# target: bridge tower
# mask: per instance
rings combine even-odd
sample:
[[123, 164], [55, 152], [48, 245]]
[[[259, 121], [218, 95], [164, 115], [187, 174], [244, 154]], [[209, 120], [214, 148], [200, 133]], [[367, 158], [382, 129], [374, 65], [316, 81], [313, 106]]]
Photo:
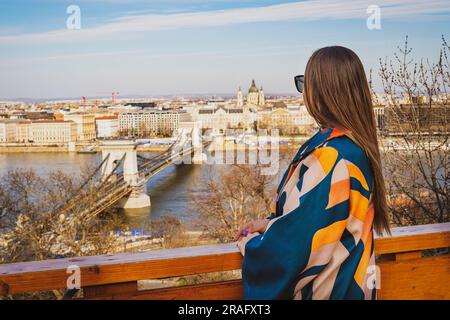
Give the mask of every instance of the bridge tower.
[[146, 180], [141, 177], [138, 170], [136, 144], [134, 141], [126, 140], [108, 140], [101, 143], [100, 147], [103, 159], [108, 158], [103, 165], [102, 170], [102, 179], [107, 179], [111, 174], [119, 162], [123, 159], [122, 167], [124, 180], [132, 187], [133, 191], [127, 198], [124, 198], [119, 201], [119, 205], [123, 208], [130, 209], [135, 209], [149, 207], [151, 206], [150, 198], [146, 192]]
[[181, 135], [181, 139], [180, 144], [182, 145], [187, 142], [192, 144], [194, 151], [194, 155], [192, 159], [192, 164], [201, 164], [205, 162], [207, 157], [205, 153], [203, 153], [202, 136], [201, 124], [199, 122], [191, 121], [184, 121], [179, 123], [178, 134]]

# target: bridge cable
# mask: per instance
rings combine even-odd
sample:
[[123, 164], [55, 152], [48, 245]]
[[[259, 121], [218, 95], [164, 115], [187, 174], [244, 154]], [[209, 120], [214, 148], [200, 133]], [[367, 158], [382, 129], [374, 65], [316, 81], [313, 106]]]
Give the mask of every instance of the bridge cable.
[[77, 191], [76, 193], [77, 193], [83, 189], [87, 184], [98, 172], [102, 167], [105, 162], [109, 159], [110, 155], [110, 153], [107, 154], [107, 155], [100, 164], [95, 170], [85, 181]]

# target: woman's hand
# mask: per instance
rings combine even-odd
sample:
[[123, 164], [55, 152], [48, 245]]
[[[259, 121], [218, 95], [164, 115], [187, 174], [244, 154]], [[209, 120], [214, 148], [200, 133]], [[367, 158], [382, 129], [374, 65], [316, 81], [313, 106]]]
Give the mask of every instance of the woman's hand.
[[256, 232], [252, 233], [251, 233], [246, 236], [243, 236], [237, 243], [237, 245], [243, 257], [244, 255], [245, 257], [245, 247], [248, 241], [254, 237], [260, 235], [260, 233]]
[[247, 230], [248, 235], [249, 234], [257, 232], [258, 233], [264, 233], [266, 229], [269, 222], [269, 219], [263, 219], [261, 220], [254, 220], [246, 224], [238, 230], [238, 231], [235, 236], [235, 241], [238, 241], [241, 237], [245, 236], [244, 234], [244, 230]]

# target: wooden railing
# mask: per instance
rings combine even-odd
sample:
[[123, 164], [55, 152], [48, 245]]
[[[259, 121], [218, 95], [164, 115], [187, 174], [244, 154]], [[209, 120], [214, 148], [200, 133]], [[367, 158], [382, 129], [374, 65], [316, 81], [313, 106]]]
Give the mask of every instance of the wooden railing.
[[[84, 299], [243, 299], [242, 280], [236, 280], [150, 290], [138, 290], [138, 280], [149, 279], [158, 279], [224, 271], [237, 270], [241, 268], [242, 258], [234, 244], [217, 245], [123, 254], [107, 255], [0, 265], [0, 295], [10, 295], [28, 292], [48, 291], [55, 289], [65, 289], [68, 277], [67, 268], [74, 265], [79, 267], [81, 274], [81, 284]], [[450, 223], [397, 228], [393, 230], [392, 236], [375, 239], [375, 248], [381, 275], [381, 287], [378, 291], [378, 299], [450, 299], [450, 255], [447, 249], [441, 254], [434, 254], [429, 250], [450, 247]]]

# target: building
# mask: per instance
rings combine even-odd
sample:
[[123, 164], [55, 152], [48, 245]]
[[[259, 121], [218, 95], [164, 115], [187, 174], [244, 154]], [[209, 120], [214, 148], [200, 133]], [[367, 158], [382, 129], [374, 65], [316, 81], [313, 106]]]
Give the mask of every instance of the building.
[[171, 136], [178, 127], [181, 115], [185, 113], [184, 111], [170, 110], [141, 110], [143, 111], [126, 112], [119, 114], [119, 135], [124, 136], [150, 137], [153, 136]]
[[241, 87], [239, 87], [237, 95], [237, 101], [236, 106], [239, 107], [243, 107], [244, 103], [242, 90]]
[[255, 110], [247, 107], [231, 107], [219, 106], [215, 108], [199, 108], [192, 113], [193, 120], [201, 124], [202, 129], [213, 129], [223, 133], [227, 129], [251, 129], [258, 118]]
[[314, 128], [316, 124], [313, 118], [309, 114], [305, 106], [288, 106], [283, 102], [279, 101], [274, 103], [272, 107], [259, 110], [258, 113], [258, 128], [271, 130], [272, 129], [278, 129], [282, 135], [299, 134], [307, 134]]
[[109, 116], [103, 116], [97, 117], [95, 118], [96, 126], [96, 134], [97, 138], [108, 138], [117, 137], [119, 134], [119, 120], [118, 115], [113, 115]]
[[[248, 91], [248, 93], [246, 101], [247, 105], [255, 107], [256, 106], [264, 106], [265, 104], [265, 96], [262, 86], [259, 90], [256, 85], [255, 80], [252, 80], [252, 83]], [[237, 95], [237, 107], [240, 107], [244, 105], [243, 101], [243, 97], [241, 88], [239, 86], [239, 89]]]
[[152, 109], [157, 108], [157, 104], [154, 102], [129, 102], [125, 104], [126, 108], [127, 106], [134, 107], [138, 107], [142, 109]]
[[41, 112], [28, 112], [24, 113], [22, 117], [25, 119], [32, 120], [30, 121], [39, 120], [54, 120], [55, 118], [53, 113], [49, 112], [45, 112], [39, 111]]
[[376, 123], [377, 128], [378, 130], [382, 130], [384, 129], [386, 125], [385, 112], [385, 107], [381, 105], [374, 105], [374, 112]]
[[287, 108], [288, 112], [290, 113], [293, 125], [297, 127], [300, 132], [302, 132], [306, 133], [312, 129], [313, 129], [318, 126], [317, 125], [314, 119], [309, 113], [305, 105], [288, 105]]
[[77, 138], [77, 129], [78, 125], [74, 121], [54, 120], [38, 120], [36, 121], [31, 121], [29, 125], [29, 140], [36, 144], [64, 144], [68, 143], [75, 142]]
[[396, 107], [390, 106], [384, 108], [381, 120], [382, 126], [379, 128], [383, 134], [392, 135], [412, 133], [416, 134], [420, 132], [432, 134], [447, 134], [450, 130], [450, 107], [447, 105], [437, 105], [401, 105]]
[[16, 123], [15, 138], [16, 142], [22, 143], [26, 143], [31, 142], [30, 129], [30, 125], [31, 121], [19, 121]]
[[17, 135], [16, 130], [18, 122], [19, 123], [24, 121], [22, 120], [21, 120], [4, 119], [0, 120], [0, 143], [17, 142]]
[[0, 121], [0, 142], [7, 143], [22, 143], [45, 144], [63, 144], [73, 142], [75, 142], [77, 137], [77, 128], [75, 123], [71, 121], [57, 120], [38, 120], [34, 121], [21, 119], [16, 120], [4, 120]]
[[96, 137], [96, 128], [95, 117], [93, 114], [83, 113], [79, 112], [79, 113], [64, 114], [64, 120], [69, 121], [73, 121], [77, 126], [77, 141], [81, 142], [94, 140]]
[[14, 119], [31, 120], [31, 121], [36, 120], [53, 120], [55, 119], [54, 114], [50, 112], [38, 111], [32, 111], [28, 112], [24, 111], [17, 111], [9, 113], [7, 117], [10, 119]]

